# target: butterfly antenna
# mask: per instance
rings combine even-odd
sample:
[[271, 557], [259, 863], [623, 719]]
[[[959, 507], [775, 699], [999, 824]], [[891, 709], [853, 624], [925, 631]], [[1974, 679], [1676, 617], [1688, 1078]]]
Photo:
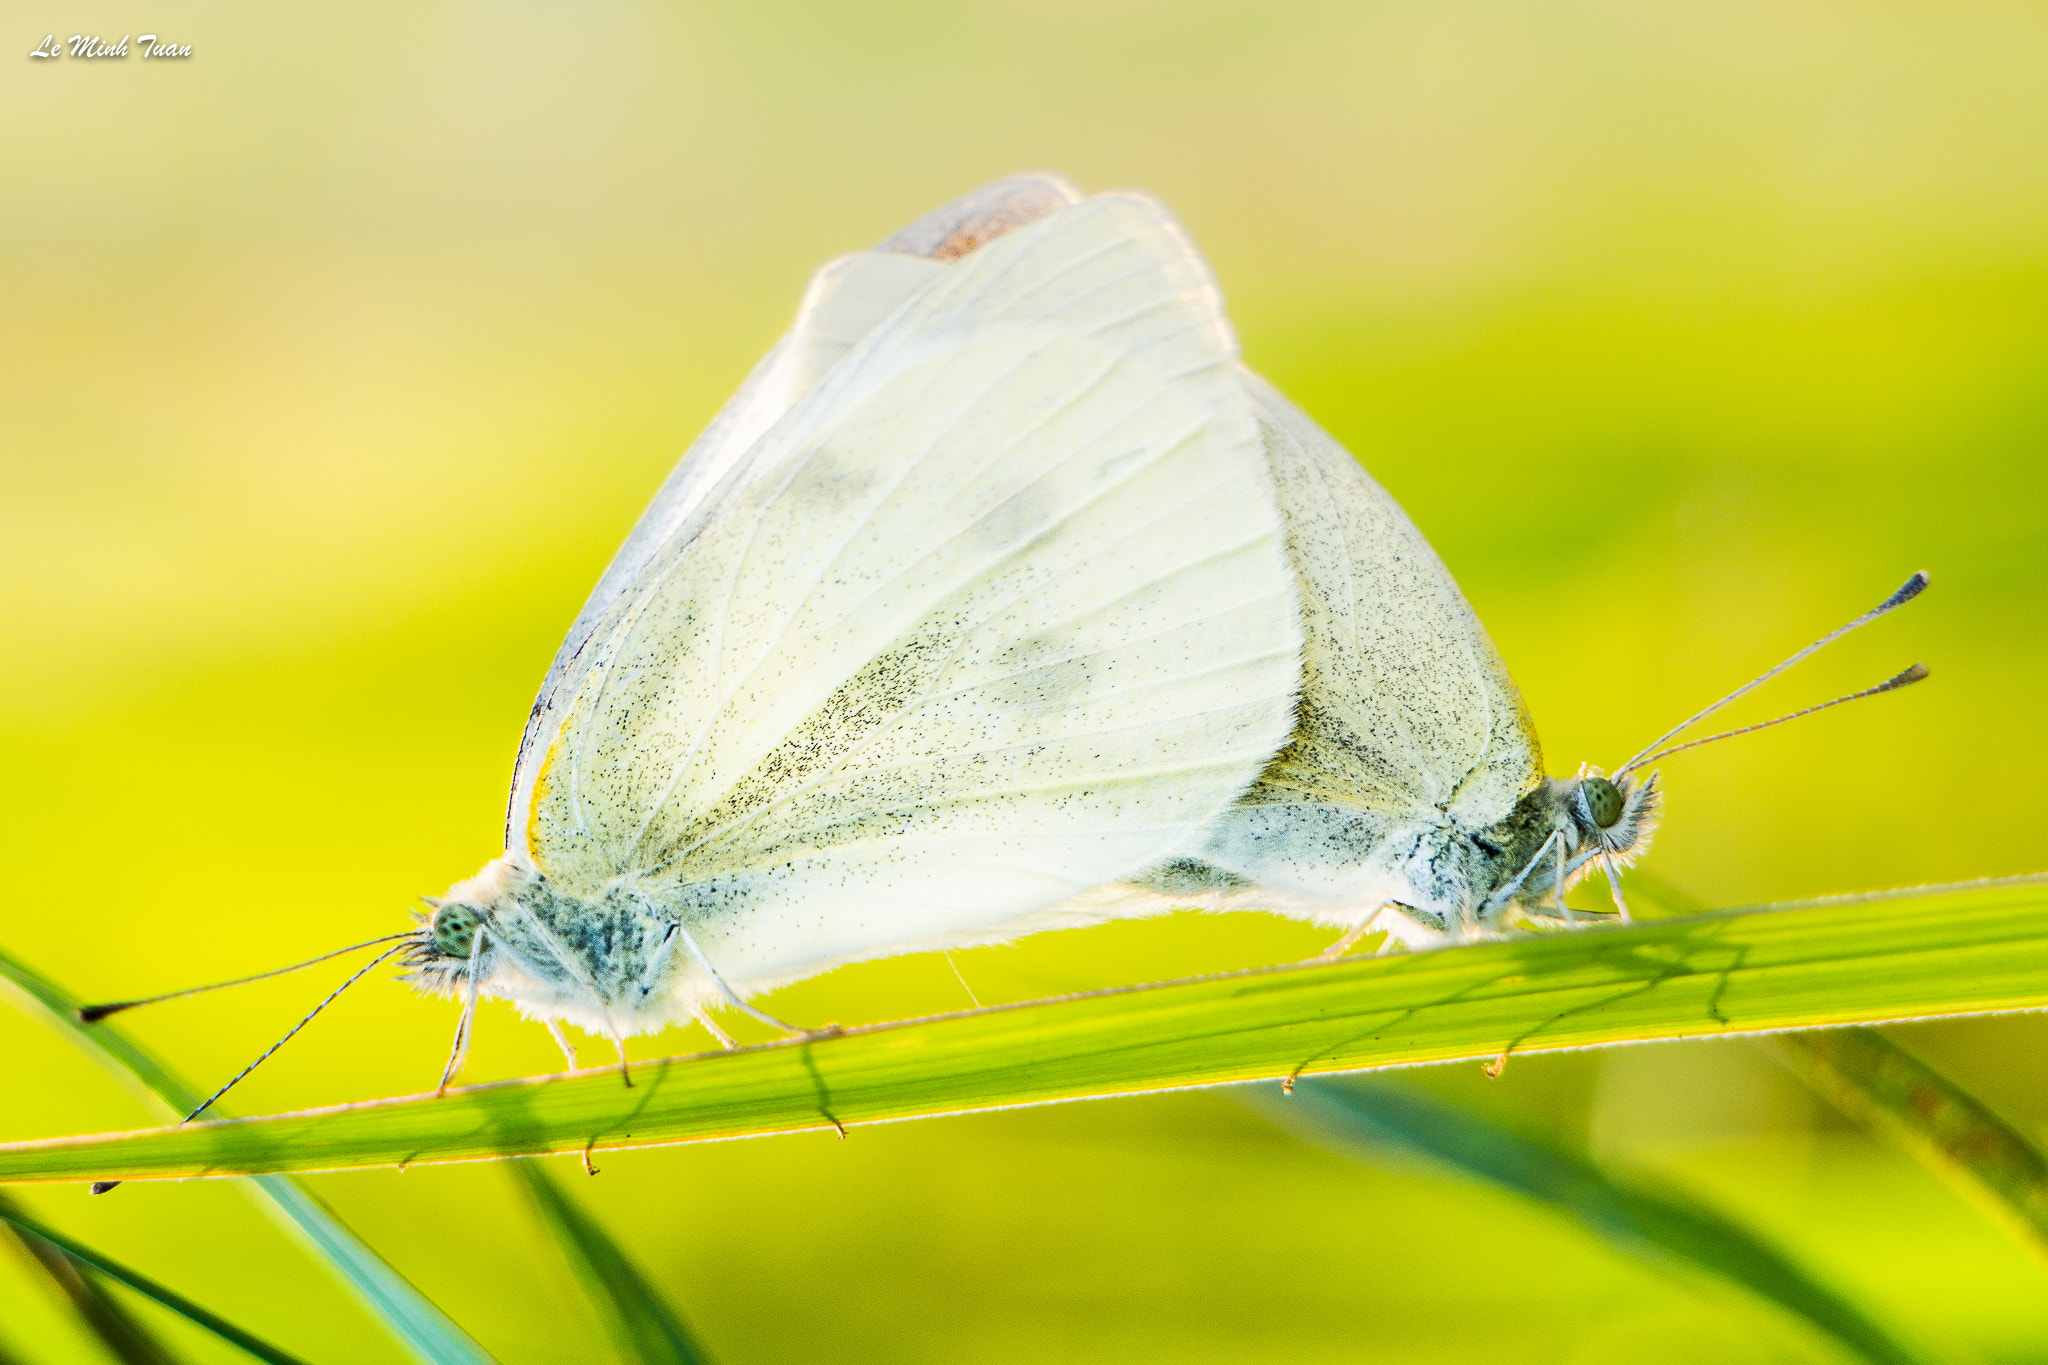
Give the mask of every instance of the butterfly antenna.
[[96, 1023], [115, 1013], [142, 1006], [254, 982], [294, 972], [313, 965], [375, 945], [416, 937], [416, 930], [405, 933], [384, 936], [332, 951], [295, 964], [232, 980], [179, 990], [148, 998], [78, 1007], [75, 1015], [82, 1023]]
[[1877, 685], [1765, 721], [1682, 743], [1656, 752], [1633, 762], [1647, 763], [1677, 752], [1770, 727], [1845, 703], [1899, 689], [1928, 678], [1930, 671], [1924, 663], [1917, 663]]
[[318, 1004], [303, 1018], [239, 1073], [184, 1117], [181, 1123], [192, 1122], [237, 1084], [245, 1078], [308, 1024], [341, 994], [384, 960], [403, 950], [404, 943], [385, 950], [359, 969]]
[[[1675, 726], [1652, 742], [1620, 767], [1613, 776], [1619, 778], [1664, 751], [1662, 746], [1695, 724], [1788, 669], [1837, 639], [1910, 602], [1926, 589], [1931, 580], [1926, 571], [1918, 571], [1879, 605], [1809, 645]], [[1901, 675], [1885, 684], [1855, 696], [1868, 695], [1919, 680]], [[1851, 700], [1855, 697], [1843, 697], [1839, 701]]]

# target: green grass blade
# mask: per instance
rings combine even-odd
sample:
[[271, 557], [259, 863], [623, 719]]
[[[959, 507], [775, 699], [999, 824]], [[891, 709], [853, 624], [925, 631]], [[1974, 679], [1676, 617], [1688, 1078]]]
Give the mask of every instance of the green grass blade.
[[2048, 1007], [2048, 876], [1922, 889], [1512, 938], [1419, 954], [1276, 967], [850, 1029], [841, 1034], [635, 1065], [630, 1089], [615, 1070], [509, 1082], [256, 1118], [0, 1145], [0, 1181], [162, 1178], [364, 1167], [743, 1136], [1144, 1091], [1593, 1045]]
[[533, 1160], [510, 1162], [511, 1169], [600, 1317], [620, 1359], [628, 1365], [708, 1365], [708, 1355], [614, 1240]]
[[414, 1357], [431, 1365], [495, 1365], [494, 1358], [335, 1216], [316, 1196], [288, 1176], [260, 1175], [253, 1181], [279, 1220], [302, 1239], [351, 1289], [359, 1301]]
[[1915, 1365], [1922, 1360], [1849, 1301], [1741, 1224], [1686, 1197], [1618, 1178], [1588, 1158], [1521, 1135], [1414, 1089], [1383, 1082], [1353, 1081], [1300, 1084], [1289, 1098], [1260, 1098], [1255, 1107], [1290, 1129], [1305, 1130], [1333, 1145], [1412, 1154], [1546, 1205], [1571, 1218], [1620, 1251], [1661, 1265], [1682, 1264], [1743, 1288], [1789, 1312], [1873, 1365]]
[[[0, 1207], [0, 1218], [21, 1233], [51, 1245], [75, 1262], [126, 1286], [271, 1365], [306, 1365], [302, 1360], [238, 1328], [194, 1302], [143, 1275], [47, 1227], [9, 1207]], [[168, 1359], [159, 1354], [155, 1360]]]
[[[2037, 1144], [1935, 1068], [1873, 1029], [1852, 1028], [1766, 1035], [1756, 1043], [1852, 1119], [1930, 1168], [2037, 1254], [2048, 1260], [2048, 1158]], [[1637, 875], [1630, 880], [1661, 906], [1682, 914], [1706, 908], [1697, 898], [1653, 876]]]
[[[265, 1174], [252, 1182], [257, 1202], [304, 1242], [347, 1284], [364, 1307], [425, 1365], [494, 1365], [493, 1358], [341, 1222], [315, 1196], [289, 1177]], [[178, 1118], [190, 1111], [201, 1097], [145, 1051], [108, 1024], [80, 1024], [76, 1013], [80, 1003], [28, 966], [0, 950], [0, 995], [10, 995], [28, 1014], [40, 1014], [146, 1102]]]
[[[49, 1241], [19, 1229], [14, 1220], [22, 1211], [10, 1200], [0, 1196], [0, 1234], [13, 1243], [32, 1267], [114, 1359], [125, 1365], [178, 1365], [175, 1357], [110, 1293], [100, 1278], [85, 1271], [80, 1264]], [[0, 1351], [0, 1362], [6, 1359], [5, 1351]]]
[[1920, 1159], [2038, 1254], [2048, 1258], [2048, 1159], [2031, 1140], [1941, 1073], [1872, 1028], [1853, 1028], [1776, 1035], [1760, 1040], [1768, 1052], [1852, 1118]]

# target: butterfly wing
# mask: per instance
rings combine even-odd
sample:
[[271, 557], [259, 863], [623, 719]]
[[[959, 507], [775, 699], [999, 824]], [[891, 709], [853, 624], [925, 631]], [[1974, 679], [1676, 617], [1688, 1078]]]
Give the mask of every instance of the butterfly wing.
[[1256, 786], [1256, 799], [1316, 800], [1387, 812], [1445, 811], [1484, 825], [1500, 818], [1541, 776], [1540, 748], [1519, 693], [1472, 607], [1421, 532], [1355, 458], [1265, 380], [1247, 374], [1289, 533], [1290, 555], [1303, 582], [1304, 684], [1296, 735]]
[[898, 253], [944, 262], [960, 259], [1001, 236], [1080, 202], [1082, 197], [1066, 178], [1042, 172], [1014, 175], [977, 190], [930, 213], [881, 244], [879, 252]]
[[1517, 689], [1473, 610], [1421, 532], [1350, 454], [1265, 381], [1245, 371], [1287, 530], [1290, 558], [1300, 579], [1304, 638], [1302, 687], [1295, 730], [1282, 752], [1216, 827], [1201, 860], [1174, 863], [1148, 874], [1144, 885], [1171, 899], [1264, 906], [1337, 924], [1375, 912], [1382, 900], [1415, 895], [1409, 861], [1438, 844], [1449, 826], [1475, 832], [1502, 820], [1543, 777], [1539, 744]]
[[545, 675], [521, 739], [507, 819], [507, 846], [512, 847], [530, 795], [531, 783], [561, 715], [557, 702], [563, 681], [600, 621], [659, 548], [691, 532], [707, 493], [738, 468], [757, 467], [747, 460], [763, 433], [859, 342], [945, 269], [944, 263], [1019, 227], [1079, 202], [1081, 196], [1063, 178], [1029, 173], [999, 181], [932, 212], [872, 251], [837, 258], [816, 271], [789, 331], [768, 352], [664, 481], [586, 600]]
[[752, 476], [728, 475], [704, 496], [700, 530], [663, 543], [606, 611], [561, 685], [570, 703], [534, 779], [522, 836], [533, 863], [570, 894], [595, 895], [624, 880], [676, 906], [730, 977], [757, 981], [924, 942], [965, 942], [1191, 844], [1276, 752], [1288, 734], [1299, 638], [1279, 518], [1220, 301], [1196, 254], [1162, 207], [1138, 196], [1103, 196], [1024, 226], [956, 261], [856, 345], [746, 453]]

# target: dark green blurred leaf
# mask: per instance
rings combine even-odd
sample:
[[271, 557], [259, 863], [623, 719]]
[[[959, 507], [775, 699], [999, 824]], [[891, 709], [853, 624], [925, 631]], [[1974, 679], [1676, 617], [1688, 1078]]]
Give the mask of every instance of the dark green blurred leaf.
[[1873, 1028], [1844, 1028], [1772, 1035], [1757, 1041], [1771, 1054], [1849, 1116], [1920, 1159], [2040, 1255], [2048, 1258], [2048, 1160], [2033, 1142], [1965, 1090]]
[[533, 1159], [511, 1162], [511, 1169], [599, 1315], [620, 1359], [628, 1365], [707, 1365], [709, 1357], [615, 1241]]
[[1614, 927], [1515, 936], [1419, 954], [1281, 966], [848, 1029], [842, 1033], [635, 1065], [630, 1089], [614, 1071], [510, 1082], [249, 1119], [0, 1145], [0, 1181], [184, 1177], [392, 1165], [752, 1135], [1189, 1086], [1625, 1042], [2048, 1007], [2048, 876], [1857, 895]]
[[[1843, 1028], [1770, 1034], [1756, 1043], [1849, 1117], [1929, 1167], [2038, 1254], [2048, 1259], [2048, 1157], [2023, 1133], [1939, 1071], [1872, 1028]], [[1705, 907], [1698, 899], [1655, 876], [1636, 874], [1630, 880], [1665, 909], [1691, 914]]]
[[1623, 1253], [1663, 1265], [1681, 1264], [1741, 1287], [1781, 1307], [1866, 1360], [1882, 1365], [1916, 1365], [1923, 1357], [1906, 1348], [1856, 1306], [1742, 1224], [1687, 1197], [1614, 1176], [1587, 1157], [1530, 1138], [1416, 1090], [1386, 1081], [1354, 1081], [1300, 1083], [1286, 1099], [1269, 1094], [1247, 1096], [1258, 1110], [1283, 1125], [1334, 1147], [1416, 1156], [1544, 1204], [1571, 1218]]
[[[8, 1224], [27, 1242], [41, 1241], [75, 1263], [123, 1284], [270, 1365], [306, 1365], [302, 1360], [238, 1328], [190, 1300], [134, 1270], [52, 1230], [9, 1205], [0, 1205], [0, 1221]], [[138, 1353], [121, 1352], [121, 1359], [140, 1365], [168, 1365], [173, 1360], [129, 1322], [126, 1326], [136, 1334], [123, 1340]], [[121, 1331], [118, 1321], [108, 1318], [109, 1325]], [[102, 1330], [100, 1322], [90, 1318], [96, 1331]]]
[[[19, 1229], [13, 1219], [22, 1212], [12, 1201], [0, 1196], [0, 1231], [9, 1239], [115, 1359], [126, 1365], [176, 1365], [176, 1358], [106, 1289], [102, 1282], [50, 1241]], [[5, 1352], [0, 1350], [0, 1362], [7, 1359]]]
[[[251, 1182], [260, 1202], [352, 1288], [357, 1298], [416, 1358], [430, 1365], [495, 1365], [494, 1360], [374, 1251], [362, 1242], [299, 1182], [283, 1176], [260, 1176]], [[25, 1012], [44, 1017], [147, 1103], [181, 1117], [198, 1103], [200, 1096], [110, 1024], [83, 1025], [78, 1019], [79, 1002], [31, 968], [0, 950], [0, 994], [10, 994]]]

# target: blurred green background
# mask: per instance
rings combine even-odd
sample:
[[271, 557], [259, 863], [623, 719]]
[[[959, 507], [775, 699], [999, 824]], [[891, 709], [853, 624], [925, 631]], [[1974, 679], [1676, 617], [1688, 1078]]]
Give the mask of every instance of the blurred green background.
[[[0, 78], [0, 544], [7, 895], [0, 940], [87, 999], [127, 996], [260, 969], [380, 932], [495, 853], [512, 751], [536, 682], [580, 600], [668, 466], [788, 320], [811, 269], [996, 176], [1027, 167], [1158, 193], [1180, 214], [1220, 276], [1249, 359], [1357, 451], [1449, 561], [1522, 683], [1557, 771], [1616, 761], [1693, 708], [1929, 568], [1936, 591], [1743, 707], [1753, 720], [1928, 660], [1935, 680], [1913, 692], [1674, 760], [1651, 872], [1717, 904], [2041, 869], [2048, 470], [2048, 10], [2034, 3], [1109, 3], [276, 6], [105, 2], [86, 12], [11, 8]], [[1301, 1145], [1218, 1091], [607, 1157], [575, 1186], [726, 1361], [1820, 1361], [1825, 1350], [1748, 1301], [1626, 1261], [1535, 1209], [1419, 1171], [1370, 1169]], [[1418, 1073], [1422, 1083], [1720, 1201], [1918, 1338], [1987, 1362], [2048, 1361], [2048, 1277], [1929, 1175], [1849, 1128], [1739, 1040], [1518, 1059], [1494, 1082], [1470, 1064]], [[603, 1359], [603, 1346], [502, 1171], [474, 1165], [312, 1178], [346, 1218], [509, 1365]], [[395, 1362], [396, 1348], [228, 1184], [30, 1190], [36, 1213], [314, 1359]], [[983, 1001], [1307, 955], [1325, 939], [1277, 919], [1176, 917], [956, 955]], [[416, 1091], [437, 1077], [455, 1015], [378, 974], [241, 1088], [238, 1113]], [[52, 1034], [0, 1012], [0, 1139], [140, 1125], [148, 1116]], [[133, 1030], [200, 1084], [232, 1075], [346, 971], [338, 966], [133, 1018]], [[2048, 1127], [2048, 1025], [2023, 1017], [1895, 1031], [2035, 1132]], [[792, 1018], [866, 1020], [964, 1004], [941, 957], [840, 971], [775, 998]], [[13, 1264], [0, 1266], [0, 1345], [38, 1361], [94, 1359]], [[29, 61], [35, 44], [83, 25], [191, 44], [190, 61]], [[470, 1080], [554, 1069], [545, 1033], [487, 1006]], [[702, 1046], [676, 1032], [633, 1045], [641, 1057]]]

